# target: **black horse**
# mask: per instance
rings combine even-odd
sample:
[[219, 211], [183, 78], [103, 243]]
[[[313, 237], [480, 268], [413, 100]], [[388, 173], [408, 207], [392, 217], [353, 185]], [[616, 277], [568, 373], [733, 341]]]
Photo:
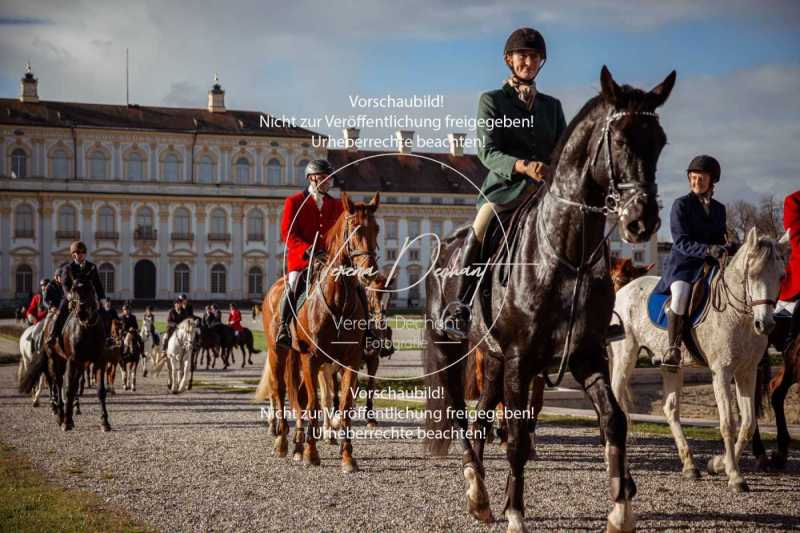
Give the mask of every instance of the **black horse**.
[[253, 365], [252, 356], [255, 353], [260, 353], [260, 350], [256, 350], [254, 347], [254, 338], [251, 330], [247, 328], [243, 328], [237, 335], [234, 330], [234, 346], [240, 349], [242, 353], [242, 363], [241, 367], [244, 368], [246, 362]]
[[[93, 365], [98, 375], [97, 394], [101, 407], [101, 426], [104, 431], [110, 431], [106, 402], [105, 370], [106, 360], [103, 352], [106, 336], [98, 310], [96, 295], [92, 284], [76, 281], [69, 296], [70, 300], [70, 313], [64, 325], [60, 344], [52, 348], [46, 346], [36, 354], [20, 386], [20, 392], [29, 393], [38, 381], [41, 374], [47, 372], [48, 379], [51, 384], [51, 397], [55, 402], [54, 410], [58, 416], [59, 424], [65, 432], [74, 428], [73, 409], [76, 401], [79, 383], [84, 369], [89, 365]], [[45, 335], [49, 336], [54, 320], [47, 324]], [[64, 400], [63, 388], [66, 375], [66, 406]]]
[[234, 364], [234, 358], [233, 349], [236, 343], [235, 334], [234, 330], [229, 325], [218, 322], [211, 325], [211, 330], [217, 334], [219, 338], [220, 351], [223, 361], [223, 369], [227, 369], [230, 364]]
[[[675, 83], [675, 71], [649, 92], [616, 84], [605, 66], [601, 73], [601, 94], [591, 99], [570, 123], [552, 157], [554, 164], [552, 183], [527, 198], [508, 226], [517, 232], [494, 257], [495, 266], [481, 278], [472, 311], [470, 340], [454, 344], [441, 332], [442, 324], [427, 330], [423, 355], [429, 390], [427, 410], [438, 415], [426, 417], [428, 429], [436, 432], [427, 442], [430, 453], [446, 454], [452, 436], [459, 441], [462, 451], [469, 512], [480, 521], [492, 521], [482, 462], [483, 446], [489, 423], [485, 414], [502, 401], [511, 414], [506, 455], [510, 465], [504, 512], [509, 521], [509, 531], [524, 531], [523, 474], [530, 444], [526, 415], [530, 380], [549, 366], [555, 353], [563, 353], [560, 376], [568, 367], [596, 408], [606, 447], [611, 499], [615, 506], [608, 518], [609, 530], [631, 530], [635, 525], [630, 503], [637, 490], [626, 465], [626, 418], [611, 391], [604, 342], [614, 303], [605, 230], [606, 214], [617, 214], [621, 235], [629, 242], [646, 242], [660, 226], [655, 178], [657, 160], [667, 140], [654, 111], [666, 101]], [[447, 240], [431, 276], [427, 276], [427, 316], [436, 323], [447, 303], [455, 300], [454, 277], [446, 275], [453, 270], [466, 227]], [[487, 379], [479, 400], [476, 438], [471, 445], [468, 439], [463, 382], [468, 342], [489, 352], [483, 371]]]

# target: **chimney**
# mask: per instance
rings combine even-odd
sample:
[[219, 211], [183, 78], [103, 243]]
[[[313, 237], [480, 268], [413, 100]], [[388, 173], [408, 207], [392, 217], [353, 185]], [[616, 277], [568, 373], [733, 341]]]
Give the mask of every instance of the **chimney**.
[[346, 149], [349, 151], [357, 151], [358, 149], [357, 142], [359, 138], [360, 132], [359, 128], [346, 128], [342, 130], [344, 136]]
[[448, 139], [450, 150], [450, 155], [457, 157], [464, 155], [464, 145], [466, 134], [464, 133], [448, 133]]
[[219, 83], [219, 78], [217, 74], [214, 75], [214, 84], [208, 95], [208, 110], [213, 113], [216, 112], [225, 112], [224, 97], [225, 92], [224, 91]]
[[38, 81], [33, 75], [30, 63], [29, 61], [26, 65], [26, 72], [20, 83], [20, 102], [30, 102], [34, 103], [39, 102], [38, 93]]
[[415, 131], [411, 130], [396, 130], [395, 135], [397, 140], [399, 152], [402, 153], [411, 153], [413, 148], [413, 140]]

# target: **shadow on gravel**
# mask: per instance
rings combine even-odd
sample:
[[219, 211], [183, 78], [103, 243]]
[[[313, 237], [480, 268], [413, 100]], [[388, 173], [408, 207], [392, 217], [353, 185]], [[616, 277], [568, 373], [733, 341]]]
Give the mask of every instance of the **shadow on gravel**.
[[717, 513], [709, 511], [701, 513], [643, 513], [638, 516], [638, 525], [643, 526], [642, 522], [651, 520], [656, 521], [658, 525], [654, 524], [646, 524], [647, 529], [658, 530], [676, 530], [675, 521], [696, 522], [706, 522], [712, 520], [725, 521], [725, 531], [753, 531], [753, 525], [772, 526], [791, 529], [798, 527], [797, 516], [766, 513]]

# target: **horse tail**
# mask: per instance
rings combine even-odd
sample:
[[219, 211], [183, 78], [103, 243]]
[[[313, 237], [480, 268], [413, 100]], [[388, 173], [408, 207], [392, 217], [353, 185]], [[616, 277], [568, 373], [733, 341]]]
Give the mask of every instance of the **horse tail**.
[[26, 394], [32, 393], [32, 391], [39, 381], [40, 376], [46, 371], [48, 364], [48, 358], [44, 348], [35, 353], [32, 360], [19, 385], [19, 392]]
[[265, 362], [261, 378], [256, 390], [254, 397], [254, 401], [258, 402], [267, 400], [271, 394], [272, 391], [270, 386], [271, 372], [269, 357], [268, 355]]
[[755, 403], [756, 417], [759, 418], [764, 415], [765, 409], [769, 407], [770, 386], [771, 374], [771, 369], [769, 361], [768, 348], [764, 353], [763, 357], [758, 367], [756, 376]]
[[251, 353], [260, 353], [260, 350], [256, 350], [254, 347], [254, 338], [253, 334], [251, 330], [247, 330], [248, 334], [246, 339], [248, 348]]

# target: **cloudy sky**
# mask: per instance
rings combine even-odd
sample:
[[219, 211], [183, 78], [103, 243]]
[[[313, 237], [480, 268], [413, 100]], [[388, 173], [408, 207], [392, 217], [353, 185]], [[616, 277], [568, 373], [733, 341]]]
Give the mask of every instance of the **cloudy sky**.
[[[669, 142], [660, 160], [658, 181], [665, 207], [686, 190], [685, 165], [694, 154], [707, 152], [720, 158], [724, 172], [717, 198], [756, 200], [765, 193], [782, 197], [800, 185], [800, 2], [724, 0], [690, 1], [561, 0], [555, 3], [526, 0], [498, 3], [464, 0], [356, 1], [233, 1], [137, 2], [60, 0], [51, 2], [2, 2], [0, 13], [0, 96], [16, 97], [26, 61], [30, 60], [40, 83], [40, 97], [51, 100], [114, 103], [125, 103], [124, 50], [130, 49], [131, 100], [137, 104], [203, 107], [215, 72], [219, 73], [228, 107], [301, 117], [346, 116], [363, 112], [351, 107], [349, 96], [444, 94], [445, 108], [409, 113], [415, 116], [474, 115], [479, 93], [498, 87], [508, 73], [502, 61], [502, 47], [509, 32], [520, 26], [533, 26], [543, 33], [548, 43], [548, 61], [538, 79], [539, 90], [562, 99], [568, 121], [587, 99], [598, 92], [600, 66], [607, 64], [618, 81], [648, 89], [661, 81], [673, 68], [679, 73], [676, 88], [660, 113]], [[338, 137], [341, 132], [320, 126], [317, 131]], [[419, 136], [445, 136], [447, 132], [420, 131]], [[382, 136], [382, 131], [362, 131], [362, 136]]]

